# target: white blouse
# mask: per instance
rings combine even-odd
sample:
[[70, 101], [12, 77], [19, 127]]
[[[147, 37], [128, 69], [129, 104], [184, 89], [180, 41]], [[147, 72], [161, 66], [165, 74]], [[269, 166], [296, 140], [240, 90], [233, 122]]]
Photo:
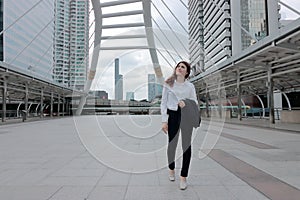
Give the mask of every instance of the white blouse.
[[173, 87], [171, 87], [167, 84], [164, 85], [162, 94], [161, 105], [162, 122], [167, 122], [168, 118], [167, 109], [176, 111], [178, 108], [178, 104], [180, 100], [187, 99], [191, 99], [195, 101], [198, 105], [195, 88], [193, 84], [188, 81], [186, 81], [183, 83], [179, 83], [175, 81]]

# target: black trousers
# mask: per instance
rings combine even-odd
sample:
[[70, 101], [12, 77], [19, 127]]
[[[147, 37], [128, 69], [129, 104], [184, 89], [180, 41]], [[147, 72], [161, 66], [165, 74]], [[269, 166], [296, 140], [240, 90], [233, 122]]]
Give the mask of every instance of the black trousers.
[[177, 111], [168, 110], [167, 112], [169, 116], [168, 121], [168, 145], [167, 154], [169, 167], [170, 171], [175, 169], [175, 155], [178, 142], [179, 135], [180, 129], [181, 131], [182, 144], [183, 156], [181, 174], [182, 177], [187, 177], [189, 169], [191, 157], [191, 140], [193, 128], [192, 126], [187, 126], [183, 124], [181, 124], [181, 108], [180, 110], [179, 106]]

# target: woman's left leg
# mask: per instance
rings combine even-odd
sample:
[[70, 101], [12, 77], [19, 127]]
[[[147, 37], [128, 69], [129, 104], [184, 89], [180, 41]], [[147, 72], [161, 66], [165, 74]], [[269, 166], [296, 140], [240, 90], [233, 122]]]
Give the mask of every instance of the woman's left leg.
[[181, 174], [182, 177], [187, 177], [188, 175], [190, 163], [192, 151], [191, 150], [191, 141], [193, 129], [193, 127], [182, 127], [181, 130], [182, 145], [183, 155], [182, 165]]

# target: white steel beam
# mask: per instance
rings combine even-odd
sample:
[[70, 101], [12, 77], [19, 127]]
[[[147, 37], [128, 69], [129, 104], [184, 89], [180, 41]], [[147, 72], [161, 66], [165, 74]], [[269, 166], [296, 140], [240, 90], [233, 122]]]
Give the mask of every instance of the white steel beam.
[[120, 5], [133, 3], [140, 2], [142, 1], [140, 0], [120, 0], [118, 1], [114, 1], [102, 3], [101, 2], [100, 7], [108, 7]]
[[143, 14], [143, 11], [141, 10], [136, 10], [134, 11], [121, 12], [115, 13], [104, 14], [103, 13], [102, 18], [109, 18], [114, 17], [127, 16], [134, 15]]
[[128, 23], [124, 24], [119, 24], [107, 25], [103, 25], [102, 28], [103, 29], [120, 28], [125, 28], [136, 27], [140, 27], [146, 25], [143, 23]]
[[131, 39], [142, 38], [146, 38], [146, 35], [140, 34], [142, 35], [125, 35], [109, 36], [105, 36], [101, 37], [101, 40], [106, 40], [121, 39]]
[[147, 46], [118, 46], [114, 47], [101, 47], [100, 50], [121, 50], [136, 49], [149, 49], [149, 47]]

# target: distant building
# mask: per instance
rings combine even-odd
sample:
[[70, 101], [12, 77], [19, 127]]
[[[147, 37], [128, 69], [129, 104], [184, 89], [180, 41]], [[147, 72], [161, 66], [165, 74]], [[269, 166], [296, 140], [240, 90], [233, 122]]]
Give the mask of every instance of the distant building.
[[129, 101], [134, 100], [134, 92], [127, 92], [126, 95], [126, 100]]
[[105, 91], [100, 90], [98, 91], [94, 91], [94, 94], [95, 98], [102, 99], [108, 99], [108, 93]]
[[152, 101], [155, 97], [156, 93], [156, 81], [155, 74], [148, 74], [148, 101]]
[[53, 78], [55, 82], [62, 84], [66, 86], [73, 87], [79, 90], [83, 90], [85, 82], [87, 78], [87, 72], [89, 60], [89, 1], [85, 0], [54, 0], [54, 32], [53, 51], [54, 57]]
[[115, 100], [123, 100], [123, 75], [120, 75], [119, 70], [119, 60], [117, 57], [115, 60]]
[[158, 83], [156, 83], [156, 88], [155, 97], [161, 96], [162, 95], [163, 85], [162, 85]]
[[161, 95], [162, 93], [162, 88], [164, 87], [158, 83], [157, 82], [155, 74], [148, 74], [148, 101], [152, 101], [155, 97]]

